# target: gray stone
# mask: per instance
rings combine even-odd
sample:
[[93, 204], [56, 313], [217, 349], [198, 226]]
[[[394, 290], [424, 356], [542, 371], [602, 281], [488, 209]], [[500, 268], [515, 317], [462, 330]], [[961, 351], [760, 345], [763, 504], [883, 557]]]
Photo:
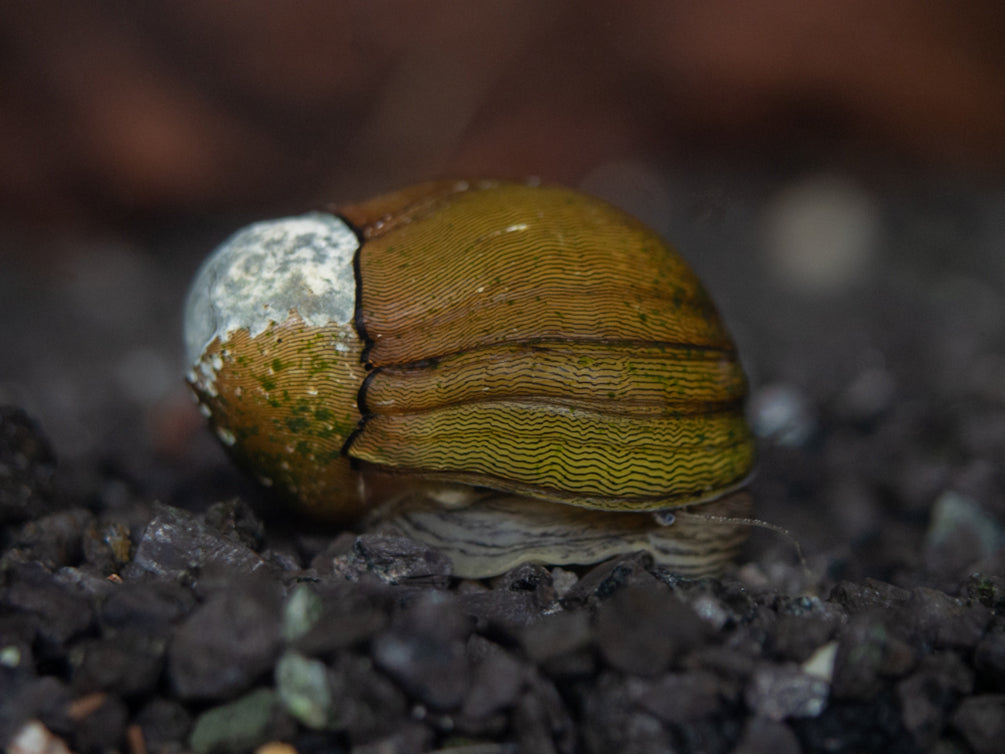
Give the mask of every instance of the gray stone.
[[529, 668], [525, 667], [520, 661], [497, 645], [479, 637], [472, 637], [468, 645], [468, 656], [481, 655], [475, 659], [470, 688], [465, 697], [461, 712], [465, 717], [477, 720], [482, 720], [502, 710], [510, 708], [519, 696], [529, 676]]
[[40, 636], [54, 645], [61, 646], [72, 638], [85, 632], [92, 626], [95, 616], [91, 601], [80, 588], [60, 583], [49, 571], [37, 563], [30, 563], [12, 569], [7, 575], [8, 583], [6, 591], [0, 594], [0, 602], [8, 608], [38, 616], [37, 626]]
[[191, 716], [180, 703], [160, 697], [156, 697], [151, 700], [136, 714], [134, 721], [140, 728], [149, 751], [167, 750], [169, 744], [175, 744], [184, 739], [192, 724]]
[[129, 712], [124, 702], [115, 694], [103, 694], [99, 697], [94, 697], [97, 703], [84, 714], [73, 717], [73, 732], [71, 738], [71, 744], [74, 750], [87, 752], [96, 751], [106, 752], [116, 749], [124, 734]]
[[1005, 742], [1005, 694], [985, 694], [964, 699], [952, 716], [952, 724], [963, 736], [977, 754], [994, 754], [1001, 751]]
[[444, 589], [448, 586], [452, 575], [452, 565], [448, 557], [438, 551], [409, 538], [371, 534], [358, 536], [354, 545], [354, 556], [372, 573], [388, 584], [406, 584]]
[[781, 722], [762, 717], [752, 717], [747, 721], [733, 754], [764, 754], [768, 752], [772, 754], [801, 754], [802, 749], [794, 732], [788, 726]]
[[[371, 639], [388, 624], [388, 617], [386, 588], [372, 576], [362, 581], [354, 582], [339, 581], [312, 586], [300, 585], [293, 593], [284, 612], [284, 631], [289, 642], [302, 653], [313, 656], [326, 655]], [[375, 583], [378, 589], [370, 589]]]
[[940, 733], [957, 698], [973, 689], [973, 673], [954, 652], [944, 652], [923, 657], [916, 671], [895, 686], [902, 713], [903, 725], [912, 735], [919, 746], [926, 747], [932, 745]]
[[179, 696], [184, 699], [226, 699], [250, 687], [259, 676], [270, 669], [278, 654], [280, 645], [280, 602], [278, 590], [273, 584], [262, 582], [250, 582], [236, 585], [226, 592], [215, 594], [183, 623], [174, 636], [168, 652], [168, 675]]
[[128, 581], [119, 585], [101, 602], [99, 617], [104, 627], [111, 630], [132, 629], [151, 635], [166, 636], [186, 616], [196, 607], [197, 603], [192, 591], [172, 579], [148, 578], [142, 580]]
[[594, 635], [589, 613], [585, 609], [543, 616], [519, 632], [519, 640], [527, 656], [551, 677], [589, 677], [594, 675], [597, 663], [593, 649]]
[[629, 673], [654, 677], [667, 669], [674, 658], [699, 645], [703, 640], [708, 629], [707, 624], [688, 606], [661, 584], [655, 581], [651, 584], [625, 587], [601, 605], [597, 613], [596, 632], [598, 645], [605, 659], [611, 666]]
[[268, 567], [264, 560], [236, 536], [222, 533], [193, 514], [171, 506], [156, 504], [154, 517], [147, 525], [127, 574], [133, 570], [174, 578], [187, 574], [197, 573], [212, 566], [234, 578]]
[[649, 712], [665, 722], [675, 724], [686, 724], [714, 714], [719, 708], [722, 698], [722, 681], [712, 673], [701, 671], [689, 671], [680, 673], [668, 673], [655, 680], [631, 678], [626, 681], [626, 691], [638, 707]]
[[470, 676], [464, 643], [458, 639], [413, 633], [398, 629], [390, 629], [377, 636], [373, 643], [372, 654], [377, 665], [400, 684], [409, 693], [434, 710], [454, 710], [461, 705], [469, 688]]
[[861, 613], [852, 618], [840, 635], [833, 680], [833, 694], [838, 699], [869, 699], [878, 693], [891, 680], [905, 675], [912, 670], [917, 661], [917, 651], [901, 637], [893, 615], [883, 611], [877, 610], [871, 613]]
[[990, 610], [980, 604], [967, 604], [938, 590], [920, 587], [913, 589], [910, 600], [901, 609], [901, 619], [925, 643], [938, 648], [950, 647], [971, 648], [978, 642], [991, 618]]
[[979, 675], [990, 683], [992, 687], [1000, 691], [1005, 691], [1005, 631], [1000, 626], [997, 630], [989, 631], [976, 647], [974, 661], [975, 667]]
[[825, 708], [829, 691], [829, 684], [821, 679], [808, 675], [795, 665], [780, 665], [764, 663], [757, 667], [746, 689], [745, 698], [748, 706], [758, 714], [771, 720], [780, 721], [788, 718], [817, 717]]
[[535, 594], [527, 591], [489, 590], [478, 592], [471, 592], [459, 595], [458, 600], [463, 611], [474, 620], [476, 629], [484, 633], [501, 632], [515, 639], [523, 628], [533, 623], [540, 615]]
[[0, 406], [0, 525], [40, 517], [49, 513], [54, 509], [53, 494], [53, 478], [56, 466], [56, 459], [49, 442], [35, 422], [22, 410], [12, 406]]
[[83, 538], [86, 532], [94, 526], [95, 518], [91, 512], [83, 508], [72, 508], [67, 510], [58, 511], [23, 524], [18, 531], [13, 544], [21, 557], [39, 562], [51, 570], [70, 565], [75, 565], [84, 558]]
[[901, 605], [907, 602], [911, 595], [909, 591], [875, 579], [867, 578], [862, 583], [857, 582], [843, 581], [837, 584], [831, 592], [829, 599], [836, 602], [853, 615], [857, 613], [877, 608], [888, 609]]
[[79, 642], [73, 648], [70, 654], [73, 687], [82, 694], [102, 690], [113, 691], [127, 697], [143, 695], [153, 691], [160, 677], [167, 640], [135, 630], [127, 630]]
[[339, 656], [330, 670], [329, 681], [332, 697], [333, 716], [330, 726], [333, 730], [346, 731], [353, 741], [368, 741], [386, 735], [389, 729], [404, 723], [408, 708], [408, 701], [400, 690], [381, 673], [376, 672], [369, 658], [346, 653]]

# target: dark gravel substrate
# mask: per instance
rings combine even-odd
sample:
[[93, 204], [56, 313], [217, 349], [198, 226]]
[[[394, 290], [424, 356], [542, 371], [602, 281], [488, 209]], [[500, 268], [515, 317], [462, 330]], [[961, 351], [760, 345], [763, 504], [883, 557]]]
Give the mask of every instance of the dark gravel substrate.
[[[875, 234], [857, 268], [814, 283], [777, 273], [786, 260], [757, 252], [786, 192], [804, 185], [737, 175], [668, 180], [677, 214], [661, 218], [710, 285], [738, 339], [754, 388], [751, 412], [764, 439], [760, 473], [752, 487], [762, 519], [790, 530], [805, 552], [805, 566], [786, 537], [757, 529], [742, 558], [722, 579], [681, 580], [634, 555], [580, 570], [527, 565], [486, 583], [453, 579], [445, 558], [410, 541], [329, 531], [278, 515], [229, 466], [199, 426], [178, 383], [176, 312], [184, 283], [201, 253], [226, 229], [163, 238], [93, 258], [120, 276], [67, 284], [22, 260], [0, 283], [16, 322], [0, 344], [14, 359], [0, 381], [3, 408], [0, 418], [0, 738], [13, 752], [31, 736], [58, 735], [73, 752], [240, 752], [283, 741], [299, 752], [774, 752], [998, 752], [1005, 738], [1005, 211], [1001, 190], [932, 178], [861, 180], [854, 191], [872, 213]], [[112, 315], [81, 315], [105, 296]], [[123, 390], [131, 379], [160, 384], [163, 389]], [[146, 283], [151, 300], [135, 304]]]

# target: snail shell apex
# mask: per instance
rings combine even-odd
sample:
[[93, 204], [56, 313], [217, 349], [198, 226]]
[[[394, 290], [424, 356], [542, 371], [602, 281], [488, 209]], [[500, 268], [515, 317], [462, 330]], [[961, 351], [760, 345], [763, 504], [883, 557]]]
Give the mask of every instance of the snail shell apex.
[[313, 212], [301, 216], [255, 223], [234, 234], [202, 265], [191, 287], [186, 307], [184, 327], [187, 363], [196, 364], [213, 339], [225, 340], [232, 333], [246, 328], [253, 339], [271, 324], [284, 321], [294, 310], [308, 326], [321, 327], [334, 323], [350, 325], [355, 305], [355, 284], [352, 275], [352, 259], [360, 244], [356, 235], [343, 220], [327, 213]]
[[[436, 484], [490, 489], [573, 516], [567, 506], [591, 509], [582, 515], [607, 515], [603, 511], [648, 511], [712, 500], [742, 485], [754, 463], [754, 446], [741, 410], [747, 386], [731, 340], [702, 286], [680, 257], [640, 222], [598, 200], [565, 189], [516, 183], [444, 181], [418, 185], [359, 204], [255, 225], [235, 234], [203, 264], [192, 286], [185, 313], [190, 382], [222, 441], [244, 466], [309, 510], [335, 517], [355, 518], [388, 495], [383, 488]], [[426, 511], [401, 519], [423, 528], [446, 517]], [[528, 504], [520, 501], [505, 514], [518, 520]]]

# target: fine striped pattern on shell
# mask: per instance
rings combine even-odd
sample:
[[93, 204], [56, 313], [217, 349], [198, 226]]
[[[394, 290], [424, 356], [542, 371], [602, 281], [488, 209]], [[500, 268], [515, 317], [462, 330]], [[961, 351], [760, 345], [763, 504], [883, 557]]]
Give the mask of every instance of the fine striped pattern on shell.
[[[401, 520], [451, 489], [483, 488], [562, 511], [566, 505], [603, 511], [644, 512], [713, 500], [742, 485], [754, 463], [754, 448], [742, 411], [746, 382], [733, 345], [707, 293], [680, 257], [644, 225], [610, 205], [563, 188], [499, 182], [434, 182], [318, 216], [345, 259], [346, 241], [338, 222], [358, 240], [348, 274], [356, 297], [351, 319], [343, 309], [318, 318], [329, 283], [316, 273], [298, 279], [287, 260], [308, 258], [323, 270], [324, 251], [313, 234], [268, 226], [251, 240], [231, 239], [226, 264], [208, 261], [193, 287], [187, 319], [200, 322], [208, 316], [217, 326], [201, 325], [189, 348], [194, 368], [190, 379], [219, 434], [242, 464], [310, 510], [351, 517], [370, 510], [394, 510]], [[255, 308], [272, 316], [265, 328], [235, 326], [224, 289], [246, 306], [246, 277], [286, 293]], [[258, 251], [253, 275], [230, 273], [243, 244], [280, 250], [285, 244], [297, 253], [263, 262]], [[217, 281], [216, 293], [205, 296], [206, 280]], [[578, 562], [547, 553], [542, 556], [555, 562]], [[305, 306], [297, 305], [297, 289], [305, 291]]]

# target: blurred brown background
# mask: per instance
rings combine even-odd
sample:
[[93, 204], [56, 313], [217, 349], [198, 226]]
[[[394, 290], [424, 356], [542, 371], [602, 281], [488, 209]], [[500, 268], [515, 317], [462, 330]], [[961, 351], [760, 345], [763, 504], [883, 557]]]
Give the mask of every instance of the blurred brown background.
[[964, 330], [995, 335], [1005, 307], [1005, 7], [998, 1], [755, 0], [738, 4], [657, 0], [301, 1], [158, 0], [139, 3], [33, 1], [0, 3], [0, 400], [25, 407], [44, 424], [62, 459], [113, 464], [151, 485], [163, 467], [163, 500], [199, 465], [225, 467], [182, 381], [180, 314], [188, 280], [210, 249], [244, 222], [368, 195], [430, 177], [456, 175], [536, 176], [583, 188], [625, 206], [675, 242], [709, 287], [737, 340], [754, 387], [789, 385], [809, 407], [835, 399], [865, 373], [887, 398], [915, 380], [916, 364], [931, 372], [931, 343], [955, 343], [945, 369], [996, 376], [994, 340], [960, 338]]
[[482, 0], [478, 3], [394, 0], [366, 2], [177, 0], [139, 3], [37, 1], [0, 5], [0, 206], [4, 225], [54, 228], [127, 225], [225, 213], [244, 214], [354, 197], [432, 176], [462, 174], [535, 175], [576, 185], [602, 165], [618, 161], [675, 166], [721, 154], [729, 161], [762, 160], [771, 165], [891, 162], [999, 174], [1005, 165], [1005, 6], [995, 0], [959, 2], [758, 0], [742, 3], [668, 2], [661, 0]]

